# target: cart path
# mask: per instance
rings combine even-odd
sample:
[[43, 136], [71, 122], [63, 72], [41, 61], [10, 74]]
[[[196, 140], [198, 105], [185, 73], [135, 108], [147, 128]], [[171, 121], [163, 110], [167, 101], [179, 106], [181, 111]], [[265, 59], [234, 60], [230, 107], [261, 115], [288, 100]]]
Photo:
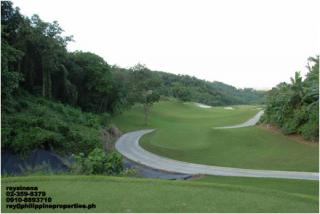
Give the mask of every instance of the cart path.
[[[284, 178], [289, 179], [319, 180], [319, 173], [313, 172], [304, 172], [286, 171], [264, 170], [248, 169], [225, 167], [216, 166], [199, 164], [184, 162], [163, 157], [152, 153], [143, 149], [139, 144], [139, 139], [144, 135], [155, 130], [153, 129], [146, 129], [137, 131], [129, 132], [121, 136], [117, 141], [115, 146], [117, 151], [119, 152], [128, 159], [143, 165], [156, 169], [165, 171], [170, 172], [194, 175], [199, 174], [210, 175], [231, 176], [254, 177]], [[249, 126], [256, 124], [263, 113], [262, 110], [251, 119], [242, 124], [234, 126], [220, 127], [218, 128], [237, 128]]]
[[263, 109], [262, 111], [260, 111], [253, 117], [243, 123], [236, 125], [220, 127], [213, 127], [216, 129], [222, 129], [239, 128], [251, 126], [254, 126], [259, 121], [261, 117], [264, 113]]

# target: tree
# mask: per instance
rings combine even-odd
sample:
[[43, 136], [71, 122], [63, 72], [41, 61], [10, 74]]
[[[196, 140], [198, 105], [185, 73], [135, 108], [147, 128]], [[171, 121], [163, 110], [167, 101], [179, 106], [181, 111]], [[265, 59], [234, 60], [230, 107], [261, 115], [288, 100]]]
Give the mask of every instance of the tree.
[[144, 124], [146, 125], [148, 124], [149, 116], [152, 107], [154, 103], [159, 101], [160, 100], [160, 96], [157, 90], [161, 85], [161, 81], [158, 75], [155, 73], [149, 70], [146, 66], [139, 64], [138, 64], [130, 69], [131, 73], [130, 72], [131, 80], [131, 92], [130, 99], [131, 99], [136, 103], [140, 103], [143, 105], [144, 113]]
[[6, 41], [2, 40], [1, 45], [2, 50], [1, 57], [1, 91], [2, 101], [6, 101], [12, 98], [12, 95], [17, 88], [18, 90], [19, 84], [19, 83], [22, 79], [22, 75], [18, 72], [11, 66], [9, 66], [13, 63], [15, 63], [22, 58], [23, 54], [24, 53], [16, 49], [9, 45]]
[[66, 50], [66, 46], [69, 41], [73, 41], [71, 36], [64, 37], [61, 35], [63, 31], [59, 25], [56, 21], [52, 23], [43, 22], [37, 15], [33, 15], [30, 20], [30, 24], [32, 28], [31, 33], [28, 38], [32, 45], [33, 50], [39, 58], [39, 66], [40, 74], [42, 78], [42, 91], [41, 93], [43, 97], [52, 98], [52, 76], [61, 69], [63, 69], [63, 61], [67, 52]]
[[309, 70], [304, 81], [299, 72], [296, 72], [294, 78], [291, 78], [291, 83], [282, 83], [273, 88], [268, 94], [266, 102], [266, 109], [263, 118], [264, 122], [276, 124], [286, 134], [292, 134], [297, 133], [302, 135], [306, 139], [314, 141], [318, 141], [319, 135], [319, 56], [309, 58], [307, 67]]
[[173, 96], [184, 102], [192, 100], [191, 99], [191, 94], [190, 90], [186, 87], [179, 83], [175, 83], [172, 88], [172, 90]]
[[67, 43], [72, 40], [72, 37], [66, 37], [61, 35], [63, 31], [60, 27], [57, 22], [50, 23], [44, 22], [36, 15], [32, 16], [30, 19], [21, 15], [18, 8], [13, 8], [11, 2], [3, 1], [1, 3], [2, 17], [2, 41], [13, 48], [24, 53], [22, 57], [14, 61], [10, 60], [9, 67], [10, 67], [24, 77], [22, 83], [25, 89], [26, 89], [33, 93], [37, 93], [49, 98], [54, 97], [52, 93], [53, 87], [52, 77], [63, 68], [62, 66], [67, 52], [66, 47]]
[[303, 87], [303, 83], [302, 78], [300, 72], [295, 72], [295, 76], [294, 78], [290, 78], [291, 82], [291, 88], [293, 93], [291, 99], [292, 104], [295, 106], [300, 105], [302, 104], [302, 100], [304, 95]]
[[112, 113], [115, 114], [121, 113], [122, 111], [131, 107], [134, 103], [130, 99], [129, 101], [130, 89], [130, 77], [128, 69], [122, 68], [116, 65], [112, 65], [114, 66], [111, 66], [111, 73], [113, 77], [113, 84], [112, 82], [113, 87], [111, 95], [110, 100], [112, 104]]
[[70, 58], [67, 67], [69, 71], [70, 75], [70, 82], [76, 86], [77, 91], [78, 95], [78, 99], [77, 103], [82, 109], [86, 111], [99, 112], [103, 112], [110, 111], [112, 107], [112, 103], [110, 101], [110, 97], [112, 96], [113, 82], [113, 78], [110, 69], [109, 65], [104, 61], [104, 59], [97, 55], [89, 52], [76, 51], [76, 52], [69, 54]]
[[11, 99], [13, 94], [18, 88], [20, 82], [23, 78], [19, 70], [18, 65], [24, 54], [25, 53], [17, 49], [11, 44], [13, 39], [16, 38], [16, 31], [18, 27], [21, 20], [21, 16], [18, 10], [12, 8], [12, 3], [8, 1], [1, 1], [1, 53], [1, 93], [2, 101], [7, 104], [7, 101]]

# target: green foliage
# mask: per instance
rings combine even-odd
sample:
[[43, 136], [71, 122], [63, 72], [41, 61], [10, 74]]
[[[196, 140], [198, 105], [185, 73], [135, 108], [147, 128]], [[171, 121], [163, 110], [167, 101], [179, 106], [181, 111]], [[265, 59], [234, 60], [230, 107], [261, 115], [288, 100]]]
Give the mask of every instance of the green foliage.
[[307, 107], [307, 111], [305, 112], [306, 116], [305, 115], [306, 120], [305, 121], [299, 128], [298, 132], [301, 133], [304, 138], [310, 140], [314, 142], [317, 142], [319, 137], [319, 104], [315, 105], [310, 105]]
[[21, 74], [19, 72], [15, 71], [11, 64], [16, 62], [22, 58], [23, 52], [20, 51], [16, 49], [9, 45], [6, 41], [2, 41], [1, 44], [1, 92], [2, 102], [6, 102], [12, 98], [13, 93], [17, 90], [19, 86], [19, 82], [23, 79]]
[[319, 135], [319, 55], [315, 58], [309, 58], [308, 66], [309, 71], [304, 81], [299, 72], [295, 72], [295, 77], [291, 79], [291, 84], [281, 83], [270, 91], [267, 97], [265, 113], [262, 120], [267, 123], [273, 123], [280, 127], [285, 134], [292, 134], [297, 133], [302, 135], [306, 139], [313, 141], [318, 141]]
[[77, 51], [78, 52], [71, 53], [69, 59], [70, 61], [67, 66], [70, 74], [70, 80], [72, 84], [76, 87], [78, 94], [78, 100], [77, 104], [85, 111], [97, 112], [101, 112], [112, 111], [112, 102], [114, 101], [109, 98], [112, 97], [113, 90], [113, 79], [108, 64], [100, 57], [92, 53], [87, 52], [83, 52]]
[[178, 75], [162, 72], [157, 72], [161, 79], [162, 83], [161, 87], [159, 90], [161, 95], [169, 96], [173, 96], [178, 98], [182, 98], [185, 100], [202, 103], [213, 106], [229, 105], [240, 104], [248, 104], [261, 103], [264, 101], [265, 91], [257, 91], [253, 89], [248, 88], [242, 89], [238, 89], [232, 86], [219, 82], [210, 82], [186, 75]]
[[191, 97], [191, 93], [189, 89], [186, 87], [178, 83], [175, 83], [172, 88], [172, 90], [173, 96], [179, 99], [184, 102], [189, 101], [190, 101]]
[[131, 90], [130, 88], [131, 93], [130, 98], [132, 101], [132, 103], [140, 103], [143, 105], [144, 113], [144, 120], [145, 124], [148, 124], [148, 119], [151, 108], [154, 103], [159, 101], [160, 99], [160, 95], [158, 89], [161, 84], [161, 80], [158, 75], [149, 70], [148, 68], [143, 65], [139, 64], [137, 64], [137, 65], [131, 68], [130, 78], [132, 83], [131, 84]]
[[78, 109], [58, 103], [53, 102], [42, 98], [35, 97], [27, 93], [23, 93], [17, 97], [16, 101], [11, 104], [12, 108], [8, 111], [2, 113], [2, 148], [11, 150], [20, 153], [25, 153], [33, 149], [41, 147], [44, 148], [53, 148], [62, 153], [75, 153], [89, 151], [97, 147], [101, 147], [100, 131], [103, 125], [107, 124], [109, 118], [108, 114], [101, 115], [97, 115], [90, 113], [85, 113]]
[[121, 99], [118, 92], [121, 88], [114, 81], [108, 65], [102, 58], [92, 53], [78, 52], [68, 53], [66, 47], [67, 43], [72, 41], [72, 36], [62, 36], [63, 31], [57, 22], [50, 23], [42, 21], [39, 16], [34, 15], [30, 18], [22, 16], [17, 8], [13, 8], [11, 2], [1, 2], [2, 14], [2, 74], [2, 79], [6, 81], [2, 86], [2, 97], [9, 97], [12, 92], [18, 88], [19, 81], [21, 81], [21, 86], [32, 94], [55, 99], [72, 105], [81, 107], [83, 111], [98, 112], [116, 112], [115, 108], [119, 109], [119, 104]]
[[108, 154], [103, 151], [102, 149], [96, 148], [93, 150], [86, 156], [82, 153], [78, 154], [80, 155], [75, 155], [76, 164], [73, 167], [73, 172], [81, 174], [88, 174], [86, 175], [94, 174], [119, 175], [123, 170], [122, 161], [122, 157], [117, 153], [113, 152]]
[[6, 70], [8, 69], [2, 69], [1, 75], [1, 79], [3, 83], [2, 82], [1, 87], [2, 95], [1, 93], [2, 99], [3, 101], [7, 101], [8, 99], [12, 99], [12, 95], [14, 91], [18, 89], [19, 85], [19, 81], [22, 80], [21, 74], [17, 72], [11, 71]]

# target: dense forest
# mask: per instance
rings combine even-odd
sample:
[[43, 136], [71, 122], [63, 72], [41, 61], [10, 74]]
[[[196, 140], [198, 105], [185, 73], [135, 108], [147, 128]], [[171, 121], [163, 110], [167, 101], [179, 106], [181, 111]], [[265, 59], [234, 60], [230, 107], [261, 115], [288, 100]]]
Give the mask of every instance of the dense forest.
[[229, 85], [217, 81], [211, 82], [197, 79], [197, 78], [186, 75], [176, 75], [168, 73], [159, 72], [164, 87], [160, 89], [162, 94], [166, 96], [171, 96], [179, 98], [183, 100], [188, 100], [214, 106], [225, 105], [242, 104], [259, 103], [263, 103], [265, 94], [265, 91], [258, 91], [251, 88], [239, 89]]
[[291, 83], [286, 83], [284, 82], [279, 84], [270, 91], [268, 93], [266, 101], [266, 108], [263, 120], [265, 122], [274, 124], [279, 127], [286, 134], [293, 134], [297, 133], [302, 135], [306, 139], [316, 142], [318, 142], [319, 136], [319, 56], [315, 57], [310, 57], [307, 67], [309, 71], [304, 81], [299, 72], [296, 72], [294, 78], [291, 78]]

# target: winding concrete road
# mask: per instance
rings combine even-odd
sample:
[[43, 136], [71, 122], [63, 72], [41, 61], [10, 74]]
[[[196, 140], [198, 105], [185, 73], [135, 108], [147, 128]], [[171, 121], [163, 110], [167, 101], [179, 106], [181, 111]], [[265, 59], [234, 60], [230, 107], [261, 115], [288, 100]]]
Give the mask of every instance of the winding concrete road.
[[139, 139], [145, 134], [152, 132], [155, 129], [150, 129], [146, 130], [143, 130], [131, 132], [125, 134], [120, 137], [117, 141], [115, 146], [118, 152], [119, 152], [127, 158], [133, 161], [146, 166], [156, 169], [171, 172], [194, 175], [199, 174], [210, 175], [231, 176], [254, 177], [284, 178], [289, 179], [319, 180], [319, 173], [307, 172], [282, 171], [266, 170], [259, 170], [236, 168], [215, 166], [209, 165], [197, 164], [179, 161], [160, 156], [149, 152], [140, 147], [139, 143]]
[[259, 111], [256, 115], [243, 123], [236, 125], [220, 127], [213, 127], [216, 129], [222, 129], [239, 128], [253, 126], [259, 121], [261, 117], [264, 113], [264, 111]]

